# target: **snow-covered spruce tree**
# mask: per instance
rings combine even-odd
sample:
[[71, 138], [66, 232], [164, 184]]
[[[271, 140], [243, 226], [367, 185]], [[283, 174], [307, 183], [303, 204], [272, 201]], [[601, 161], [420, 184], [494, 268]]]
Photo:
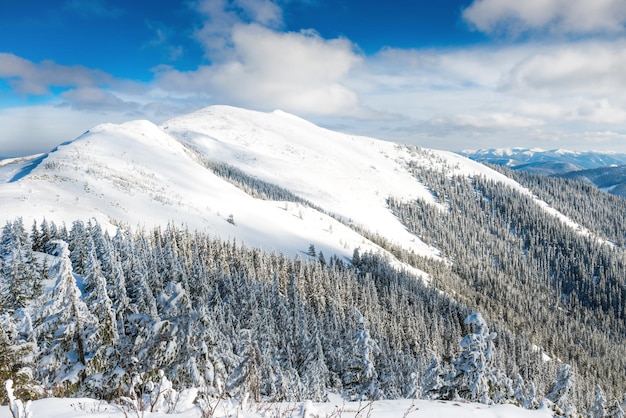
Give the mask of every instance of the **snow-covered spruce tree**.
[[[38, 350], [34, 335], [31, 317], [28, 311], [19, 308], [11, 316], [7, 313], [0, 315], [0, 383], [10, 378], [15, 384], [14, 391], [19, 398], [25, 400], [37, 399], [43, 395], [43, 389], [34, 378], [33, 369], [35, 365], [36, 355]], [[4, 388], [0, 387], [0, 404], [6, 403], [6, 395], [1, 392]]]
[[514, 395], [513, 382], [505, 373], [498, 369], [494, 368], [489, 376], [489, 385], [490, 391], [489, 395], [493, 403], [507, 403], [514, 399]]
[[531, 381], [527, 387], [523, 379], [519, 373], [515, 377], [513, 384], [513, 400], [520, 406], [526, 409], [536, 409], [540, 406], [536, 398], [536, 390], [533, 382]]
[[31, 233], [30, 237], [33, 250], [40, 252], [46, 252], [45, 247], [46, 243], [50, 240], [49, 232], [49, 228], [45, 217], [41, 224], [41, 227], [38, 227], [36, 219], [33, 223], [31, 229]]
[[157, 304], [161, 320], [156, 322], [151, 332], [153, 336], [147, 335], [144, 352], [145, 356], [143, 363], [150, 368], [167, 370], [172, 382], [181, 387], [205, 387], [206, 383], [203, 368], [207, 364], [203, 354], [203, 343], [208, 336], [206, 328], [207, 322], [201, 319], [196, 311], [192, 308], [190, 299], [181, 281], [176, 283], [169, 281], [157, 297]]
[[456, 372], [453, 381], [459, 396], [470, 401], [479, 402], [488, 404], [492, 402], [491, 394], [492, 396], [491, 388], [494, 384], [491, 380], [494, 373], [493, 365], [494, 353], [494, 346], [493, 341], [496, 337], [496, 333], [490, 333], [486, 322], [483, 318], [479, 312], [467, 316], [464, 323], [473, 328], [472, 333], [465, 336], [460, 343], [462, 351], [455, 363]]
[[[118, 329], [118, 336], [123, 339], [126, 334], [126, 328], [127, 316], [132, 313], [131, 306], [131, 302], [127, 292], [126, 279], [120, 258], [114, 248], [112, 241], [105, 240], [103, 245], [102, 254], [97, 259], [105, 263], [103, 269], [107, 284], [107, 293], [111, 300], [116, 317], [116, 321]], [[106, 264], [106, 271], [104, 268]]]
[[573, 371], [569, 364], [564, 364], [558, 373], [557, 380], [551, 391], [546, 397], [549, 401], [553, 403], [556, 416], [563, 416], [568, 417], [575, 416], [576, 411], [573, 406], [573, 400], [572, 398], [574, 390], [575, 379]]
[[515, 402], [520, 406], [529, 409], [527, 408], [528, 398], [527, 389], [524, 381], [521, 375], [518, 373], [515, 377], [513, 384], [514, 398]]
[[374, 356], [379, 350], [377, 341], [371, 337], [365, 325], [365, 320], [361, 313], [354, 307], [354, 314], [357, 324], [357, 330], [354, 336], [354, 341], [353, 350], [345, 366], [344, 379], [344, 396], [351, 400], [355, 400], [378, 399], [378, 394], [377, 388], [378, 382], [378, 374], [375, 367]]
[[422, 395], [427, 399], [438, 399], [441, 395], [440, 391], [444, 385], [443, 378], [446, 373], [442, 368], [440, 360], [434, 351], [430, 351], [431, 358], [430, 363], [423, 373], [422, 391]]
[[596, 385], [594, 398], [594, 402], [589, 411], [590, 418], [604, 418], [607, 416], [606, 405], [607, 402], [604, 393], [599, 385]]
[[24, 228], [21, 217], [12, 222], [8, 222], [3, 229], [0, 240], [0, 277], [4, 277], [0, 282], [0, 308], [12, 312], [20, 308], [24, 308], [42, 293], [42, 279], [39, 266], [33, 251], [30, 237]]
[[67, 395], [76, 390], [80, 381], [84, 380], [86, 373], [87, 362], [91, 357], [87, 343], [98, 330], [97, 320], [90, 312], [82, 298], [73, 273], [68, 246], [65, 241], [56, 241], [57, 246], [55, 252], [57, 260], [51, 271], [51, 276], [56, 278], [56, 283], [52, 291], [46, 295], [42, 308], [37, 314], [35, 331], [41, 352], [38, 364], [38, 372], [42, 382], [47, 385], [49, 389], [59, 390], [61, 395]]
[[86, 295], [85, 299], [90, 311], [98, 322], [97, 331], [88, 336], [86, 343], [87, 349], [91, 354], [92, 358], [88, 363], [87, 374], [88, 378], [86, 383], [92, 393], [100, 396], [107, 397], [119, 387], [119, 378], [120, 372], [117, 368], [121, 357], [117, 351], [119, 338], [116, 317], [111, 300], [108, 295], [106, 280], [102, 273], [100, 262], [96, 257], [93, 242], [89, 238], [89, 248], [87, 252], [87, 260], [84, 266], [84, 274], [83, 283]]
[[235, 397], [242, 397], [252, 395], [254, 402], [260, 402], [261, 398], [260, 388], [261, 384], [259, 377], [260, 371], [261, 355], [256, 343], [252, 338], [252, 331], [248, 329], [242, 329], [239, 333], [239, 341], [237, 354], [242, 359], [235, 369], [228, 378], [226, 386], [226, 390], [229, 395]]
[[306, 391], [304, 398], [316, 401], [325, 401], [328, 399], [326, 391], [327, 383], [329, 379], [329, 371], [325, 363], [322, 344], [317, 331], [317, 326], [315, 330], [310, 338], [308, 356], [304, 363], [303, 367], [302, 376], [303, 386]]

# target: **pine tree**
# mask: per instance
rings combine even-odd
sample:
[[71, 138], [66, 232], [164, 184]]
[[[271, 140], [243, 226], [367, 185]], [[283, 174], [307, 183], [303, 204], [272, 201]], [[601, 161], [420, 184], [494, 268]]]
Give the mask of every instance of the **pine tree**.
[[0, 239], [0, 277], [4, 277], [0, 282], [0, 294], [2, 301], [0, 306], [13, 313], [16, 309], [24, 308], [34, 299], [40, 295], [42, 290], [42, 278], [40, 274], [40, 267], [33, 252], [30, 238], [23, 226], [21, 217], [15, 221], [8, 222], [3, 229]]
[[94, 393], [104, 395], [108, 394], [118, 387], [120, 383], [117, 379], [120, 356], [117, 351], [119, 339], [116, 317], [112, 304], [107, 292], [107, 284], [102, 272], [99, 260], [96, 259], [94, 244], [89, 238], [89, 246], [87, 260], [84, 268], [85, 272], [83, 282], [86, 295], [85, 301], [98, 324], [97, 331], [91, 334], [85, 342], [86, 350], [90, 355], [87, 371], [88, 379], [87, 384]]
[[[316, 401], [327, 401], [327, 396], [326, 389], [329, 378], [329, 371], [325, 363], [323, 348], [318, 333], [314, 332], [310, 342], [311, 345], [308, 351], [308, 356], [304, 363], [304, 369], [302, 373], [303, 386], [307, 392], [304, 398]], [[314, 331], [317, 331], [316, 326]]]
[[344, 380], [344, 388], [346, 397], [352, 400], [378, 399], [377, 384], [378, 374], [375, 367], [374, 359], [374, 355], [380, 351], [378, 344], [375, 339], [371, 338], [370, 334], [365, 325], [365, 319], [355, 307], [354, 313], [357, 324], [357, 330], [354, 336], [354, 342], [352, 354], [345, 367]]
[[260, 388], [261, 384], [259, 377], [260, 357], [260, 353], [256, 344], [252, 339], [252, 332], [248, 329], [244, 329], [239, 332], [239, 345], [237, 354], [240, 356], [241, 360], [228, 379], [226, 390], [231, 396], [240, 397], [251, 395], [255, 402], [260, 402], [261, 398]]
[[443, 386], [443, 378], [444, 372], [441, 366], [440, 361], [435, 352], [431, 351], [431, 359], [429, 365], [424, 372], [423, 377], [422, 394], [428, 399], [438, 399], [441, 395], [440, 391]]
[[606, 399], [602, 390], [600, 386], [596, 385], [595, 391], [594, 402], [592, 406], [589, 411], [590, 418], [604, 418], [607, 416], [606, 405]]
[[465, 324], [473, 328], [472, 333], [465, 336], [460, 345], [463, 350], [455, 363], [456, 373], [455, 379], [458, 393], [461, 397], [471, 401], [486, 403], [491, 403], [490, 382], [490, 378], [493, 373], [494, 348], [493, 341], [497, 335], [494, 333], [490, 333], [487, 324], [480, 313], [475, 313], [465, 318]]
[[570, 365], [564, 364], [558, 374], [556, 383], [555, 383], [551, 392], [545, 397], [555, 405], [557, 414], [568, 416], [574, 415], [572, 397], [575, 380], [573, 372]]
[[[32, 363], [36, 349], [36, 344], [30, 340], [28, 333], [24, 326], [30, 321], [27, 313], [20, 310], [15, 314], [18, 318], [6, 314], [0, 315], [0, 382], [4, 382], [8, 380], [12, 380], [16, 387], [14, 388], [18, 397], [25, 400], [29, 400], [37, 397], [39, 391], [37, 385], [33, 380], [32, 371]], [[2, 391], [3, 387], [0, 387], [0, 404], [6, 404], [7, 400], [7, 394]]]
[[87, 243], [88, 239], [88, 234], [82, 221], [74, 221], [71, 229], [69, 233], [69, 238], [68, 247], [70, 251], [70, 259], [75, 273], [80, 274], [84, 274], [84, 268], [87, 261], [87, 253], [88, 247]]
[[56, 278], [55, 285], [37, 316], [36, 325], [36, 332], [42, 352], [39, 362], [40, 372], [52, 387], [71, 392], [77, 387], [77, 383], [84, 379], [86, 375], [85, 371], [90, 354], [88, 350], [87, 342], [97, 331], [97, 321], [91, 313], [82, 299], [73, 272], [67, 243], [63, 241], [56, 241], [56, 249], [57, 261], [51, 270]]

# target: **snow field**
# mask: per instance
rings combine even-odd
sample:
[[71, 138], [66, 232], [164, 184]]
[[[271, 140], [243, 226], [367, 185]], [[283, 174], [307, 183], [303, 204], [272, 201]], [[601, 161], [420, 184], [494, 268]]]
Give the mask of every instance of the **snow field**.
[[[230, 400], [212, 401], [215, 408], [213, 417], [218, 418], [236, 417], [249, 418], [275, 417], [280, 418], [356, 418], [360, 417], [383, 418], [527, 418], [553, 417], [549, 409], [527, 410], [511, 405], [495, 405], [491, 406], [482, 404], [450, 401], [406, 400], [363, 402], [345, 402], [338, 397], [329, 401], [325, 403], [313, 403], [309, 401], [298, 403], [253, 403]], [[162, 418], [175, 416], [181, 418], [202, 418], [201, 410], [192, 404], [190, 399], [183, 400], [172, 413], [158, 412], [140, 412], [130, 411], [117, 405], [86, 398], [49, 398], [32, 402], [30, 409], [33, 418], [121, 418], [138, 416], [148, 418]], [[7, 406], [0, 406], [0, 418], [12, 418]]]

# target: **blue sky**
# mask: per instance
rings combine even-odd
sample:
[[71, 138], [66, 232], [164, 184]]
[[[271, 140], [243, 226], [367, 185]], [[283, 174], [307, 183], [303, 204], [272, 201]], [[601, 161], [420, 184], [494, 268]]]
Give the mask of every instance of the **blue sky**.
[[157, 122], [213, 104], [225, 104], [266, 111], [282, 109], [330, 128], [434, 148], [454, 150], [513, 146], [626, 152], [626, 8], [625, 0], [447, 0], [431, 1], [389, 0], [383, 3], [352, 0], [167, 0], [136, 1], [106, 0], [25, 0], [0, 4], [0, 156], [6, 157], [46, 151], [97, 124], [142, 118]]

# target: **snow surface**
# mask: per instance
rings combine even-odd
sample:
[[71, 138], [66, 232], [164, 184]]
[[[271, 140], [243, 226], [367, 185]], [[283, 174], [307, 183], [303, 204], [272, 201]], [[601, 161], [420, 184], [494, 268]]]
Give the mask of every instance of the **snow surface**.
[[[198, 159], [198, 152], [207, 160], [227, 163], [254, 177], [280, 186], [324, 209], [418, 254], [438, 258], [439, 252], [408, 232], [387, 206], [387, 197], [408, 201], [420, 198], [437, 205], [430, 191], [408, 172], [407, 163], [413, 162], [435, 169], [469, 176], [482, 175], [528, 194], [518, 183], [485, 166], [454, 153], [430, 150], [419, 153], [408, 147], [371, 138], [349, 135], [328, 130], [284, 112], [263, 113], [225, 106], [213, 106], [166, 122], [160, 126], [144, 121], [99, 125], [76, 139], [60, 145], [49, 153], [21, 160], [0, 160], [0, 223], [22, 216], [26, 225], [45, 219], [70, 224], [77, 219], [85, 221], [92, 218], [112, 230], [121, 222], [132, 227], [150, 228], [171, 223], [268, 250], [275, 250], [290, 255], [305, 255], [311, 243], [327, 257], [333, 253], [350, 259], [355, 248], [383, 252], [393, 261], [393, 256], [337, 220], [315, 209], [297, 203], [257, 200], [215, 174]], [[575, 223], [537, 199], [541, 207], [575, 229], [585, 232]], [[232, 215], [234, 225], [226, 220]], [[413, 271], [427, 279], [425, 273]]]
[[[338, 398], [325, 403], [313, 403], [309, 402], [299, 403], [258, 404], [250, 403], [239, 404], [233, 401], [221, 401], [217, 406], [214, 417], [231, 417], [252, 418], [274, 416], [289, 418], [339, 417], [348, 418], [367, 416], [373, 418], [423, 417], [434, 418], [530, 418], [553, 417], [549, 409], [527, 410], [511, 405], [489, 405], [473, 403], [414, 400], [377, 401], [360, 403], [356, 402], [344, 402]], [[127, 415], [118, 406], [87, 398], [71, 399], [49, 398], [33, 402], [30, 408], [33, 418], [93, 418], [97, 417], [118, 418], [129, 416], [143, 416], [147, 418], [167, 417], [190, 418], [200, 418], [200, 411], [188, 401], [179, 404], [173, 414], [162, 412], [146, 413], [137, 415], [132, 411], [126, 411]], [[0, 418], [10, 418], [11, 414], [7, 406], [0, 406]], [[278, 414], [269, 414], [270, 410]]]
[[12, 181], [23, 173], [26, 174], [29, 168], [37, 164], [39, 160], [43, 158], [45, 154], [37, 154], [31, 156], [16, 158], [12, 158], [0, 160], [0, 184]]
[[228, 163], [255, 177], [285, 188], [327, 210], [365, 227], [371, 231], [380, 233], [396, 242], [421, 254], [436, 255], [436, 250], [428, 247], [407, 231], [386, 206], [386, 199], [390, 196], [412, 199], [420, 197], [432, 200], [429, 191], [405, 170], [403, 159], [409, 158], [406, 150], [392, 143], [369, 138], [346, 135], [321, 128], [295, 116], [278, 111], [269, 114], [222, 106], [215, 106], [166, 122], [163, 126], [164, 130], [179, 138], [212, 159]]

